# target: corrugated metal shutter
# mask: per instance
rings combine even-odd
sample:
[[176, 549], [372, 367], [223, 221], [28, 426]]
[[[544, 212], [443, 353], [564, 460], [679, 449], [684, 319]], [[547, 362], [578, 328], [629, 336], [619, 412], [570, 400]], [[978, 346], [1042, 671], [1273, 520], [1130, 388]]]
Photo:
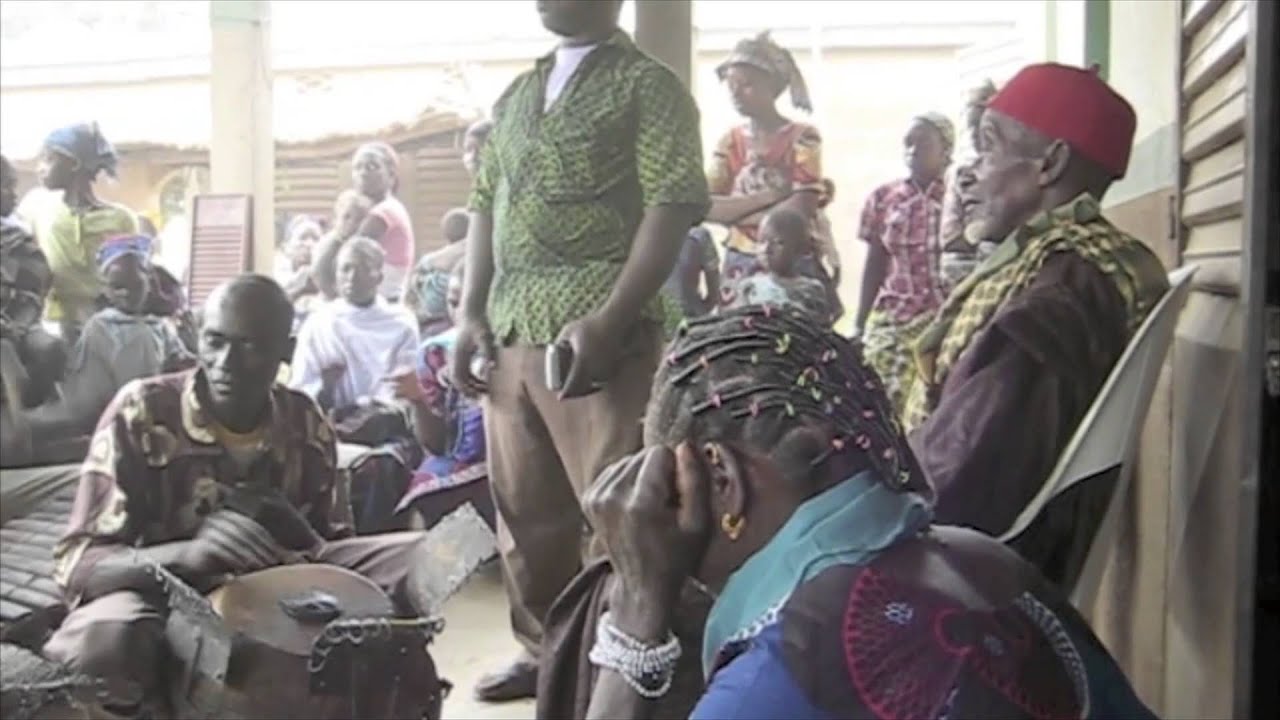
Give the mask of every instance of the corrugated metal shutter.
[[330, 158], [318, 158], [304, 161], [294, 161], [287, 163], [277, 163], [276, 172], [275, 211], [278, 217], [290, 218], [303, 213], [319, 219], [329, 219], [338, 193], [349, 184], [349, 174], [345, 183], [340, 173], [340, 161]]
[[250, 265], [252, 233], [252, 197], [248, 195], [198, 195], [194, 198], [190, 263], [188, 287], [190, 301], [193, 306], [199, 306], [217, 285], [247, 271]]
[[439, 224], [444, 213], [455, 207], [465, 206], [470, 187], [470, 179], [461, 162], [459, 150], [453, 147], [426, 147], [416, 150], [416, 190], [411, 210], [419, 254], [439, 248], [442, 243]]
[[1239, 525], [1242, 477], [1241, 452], [1243, 409], [1240, 377], [1244, 336], [1241, 284], [1246, 153], [1248, 4], [1243, 0], [1190, 0], [1182, 3], [1180, 152], [1183, 163], [1180, 183], [1181, 263], [1200, 265], [1194, 291], [1179, 322], [1172, 358], [1172, 426], [1170, 474], [1168, 607], [1164, 714], [1182, 717], [1231, 717], [1235, 715], [1239, 593], [1252, 591], [1240, 588]]

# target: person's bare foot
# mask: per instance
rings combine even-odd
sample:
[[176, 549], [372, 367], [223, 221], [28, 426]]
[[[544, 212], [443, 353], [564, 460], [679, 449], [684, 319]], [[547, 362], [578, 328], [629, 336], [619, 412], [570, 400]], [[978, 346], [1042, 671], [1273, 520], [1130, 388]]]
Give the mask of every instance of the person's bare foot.
[[535, 697], [536, 692], [538, 669], [537, 661], [526, 652], [522, 652], [513, 662], [502, 669], [486, 675], [477, 682], [474, 692], [476, 699], [483, 702], [500, 703]]

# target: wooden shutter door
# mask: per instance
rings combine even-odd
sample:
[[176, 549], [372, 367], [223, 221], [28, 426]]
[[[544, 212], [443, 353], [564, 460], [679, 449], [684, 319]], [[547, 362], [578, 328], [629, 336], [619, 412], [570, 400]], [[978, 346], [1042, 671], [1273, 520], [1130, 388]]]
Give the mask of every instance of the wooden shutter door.
[[1181, 224], [1181, 263], [1200, 265], [1193, 292], [1179, 322], [1172, 357], [1173, 379], [1167, 594], [1165, 716], [1211, 718], [1236, 718], [1237, 653], [1242, 631], [1237, 608], [1246, 589], [1241, 584], [1242, 438], [1244, 417], [1241, 376], [1244, 323], [1241, 289], [1248, 104], [1247, 40], [1249, 35], [1249, 10], [1247, 1], [1193, 0], [1183, 2], [1181, 30], [1179, 217]]
[[[308, 160], [292, 161], [286, 164], [276, 164], [275, 209], [277, 215], [288, 219], [305, 213], [317, 220], [329, 220], [337, 196], [344, 186], [340, 182], [340, 162], [332, 158], [317, 158]], [[349, 179], [349, 173], [344, 176]]]
[[196, 195], [193, 202], [191, 258], [188, 274], [189, 297], [193, 308], [201, 305], [212, 290], [220, 284], [245, 272], [249, 268], [252, 249], [252, 197], [248, 195]]

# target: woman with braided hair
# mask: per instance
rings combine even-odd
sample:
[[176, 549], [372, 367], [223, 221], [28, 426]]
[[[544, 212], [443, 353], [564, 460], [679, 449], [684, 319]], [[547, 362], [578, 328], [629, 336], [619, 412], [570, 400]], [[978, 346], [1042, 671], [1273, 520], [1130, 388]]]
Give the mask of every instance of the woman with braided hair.
[[[1028, 565], [997, 541], [972, 531], [931, 525], [932, 493], [901, 431], [878, 379], [862, 360], [860, 346], [818, 326], [796, 309], [751, 306], [692, 322], [678, 336], [659, 371], [645, 425], [646, 449], [607, 468], [585, 496], [584, 513], [608, 552], [613, 574], [607, 609], [597, 619], [588, 654], [595, 683], [585, 717], [619, 718], [688, 713], [694, 698], [669, 696], [700, 668], [707, 683], [691, 712], [694, 718], [1151, 717], [1106, 651], [1072, 607]], [[679, 598], [690, 577], [716, 597], [700, 633], [700, 664], [687, 656], [696, 637], [673, 635], [672, 622], [687, 626], [690, 606]]]

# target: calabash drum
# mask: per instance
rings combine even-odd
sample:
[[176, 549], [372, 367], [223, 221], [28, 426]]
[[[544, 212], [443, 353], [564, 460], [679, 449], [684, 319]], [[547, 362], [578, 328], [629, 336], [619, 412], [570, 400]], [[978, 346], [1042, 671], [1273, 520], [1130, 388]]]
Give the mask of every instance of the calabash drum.
[[395, 617], [391, 601], [379, 587], [360, 575], [333, 565], [304, 564], [275, 567], [235, 579], [208, 595], [209, 617], [196, 617], [201, 611], [185, 612], [172, 602], [168, 634], [179, 664], [172, 683], [173, 706], [180, 716], [232, 718], [405, 719], [438, 718], [448, 684], [440, 679], [426, 647], [443, 625], [437, 620]]

